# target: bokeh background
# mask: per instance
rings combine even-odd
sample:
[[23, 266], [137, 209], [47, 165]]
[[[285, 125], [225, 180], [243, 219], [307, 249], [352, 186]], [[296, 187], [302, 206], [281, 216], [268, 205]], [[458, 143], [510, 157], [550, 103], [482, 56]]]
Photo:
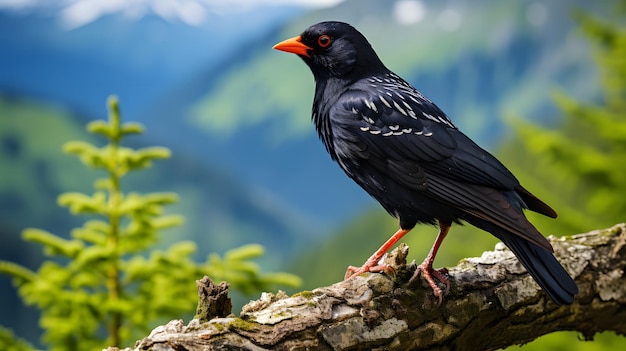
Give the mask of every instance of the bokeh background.
[[[564, 235], [610, 226], [621, 220], [612, 215], [584, 221], [586, 203], [563, 203], [563, 193], [532, 178], [540, 164], [524, 151], [515, 126], [522, 121], [558, 130], [565, 115], [555, 101], [555, 93], [584, 104], [602, 102], [602, 77], [592, 47], [572, 13], [580, 12], [600, 18], [615, 18], [616, 1], [524, 1], [328, 0], [238, 0], [234, 1], [170, 0], [99, 1], [95, 0], [0, 0], [0, 260], [11, 260], [36, 270], [43, 258], [40, 247], [22, 242], [20, 231], [32, 226], [65, 235], [82, 221], [56, 205], [56, 196], [65, 191], [91, 192], [93, 177], [76, 159], [61, 152], [61, 145], [70, 139], [93, 140], [83, 129], [87, 121], [106, 118], [105, 100], [109, 94], [119, 95], [123, 120], [142, 122], [148, 132], [133, 139], [133, 146], [162, 145], [174, 151], [172, 159], [155, 164], [155, 170], [129, 178], [124, 188], [142, 191], [172, 191], [178, 193], [181, 201], [169, 210], [186, 216], [186, 226], [168, 231], [162, 245], [181, 240], [194, 240], [199, 246], [198, 258], [252, 242], [262, 244], [268, 253], [259, 261], [265, 269], [296, 273], [305, 280], [302, 290], [340, 280], [348, 264], [360, 265], [396, 228], [396, 222], [332, 163], [309, 122], [314, 82], [308, 68], [295, 56], [271, 50], [272, 45], [321, 20], [346, 20], [364, 33], [389, 68], [406, 78], [445, 111], [465, 133], [502, 159], [532, 191], [550, 203], [557, 202], [568, 215], [556, 221], [537, 219], [537, 225], [545, 234]], [[0, 323], [36, 344], [40, 334], [36, 309], [24, 307], [8, 277], [0, 275]], [[454, 228], [443, 246], [435, 265], [455, 265], [461, 258], [475, 256], [493, 247], [495, 238], [469, 227]], [[564, 350], [608, 349], [626, 344], [622, 338], [602, 334], [595, 343], [580, 342], [576, 333], [564, 333], [541, 339], [525, 348]], [[411, 246], [411, 258], [421, 260], [434, 240], [436, 229], [422, 225], [404, 240]]]

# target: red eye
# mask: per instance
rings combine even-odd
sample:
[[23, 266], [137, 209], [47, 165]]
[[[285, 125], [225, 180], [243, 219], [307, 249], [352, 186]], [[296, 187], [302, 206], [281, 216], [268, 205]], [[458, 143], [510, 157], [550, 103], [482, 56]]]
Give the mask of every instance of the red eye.
[[330, 44], [331, 40], [329, 36], [327, 35], [321, 35], [320, 37], [319, 35], [317, 42], [320, 47], [324, 48], [328, 46]]

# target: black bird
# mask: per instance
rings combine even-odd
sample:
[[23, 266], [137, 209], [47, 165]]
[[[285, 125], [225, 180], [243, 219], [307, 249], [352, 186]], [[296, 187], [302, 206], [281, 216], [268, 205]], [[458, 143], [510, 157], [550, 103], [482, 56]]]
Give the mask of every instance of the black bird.
[[333, 160], [337, 162], [346, 174], [374, 198], [392, 215], [399, 219], [399, 230], [359, 268], [349, 266], [345, 279], [367, 272], [378, 272], [385, 268], [379, 262], [386, 252], [418, 223], [439, 225], [439, 234], [430, 252], [411, 279], [422, 273], [441, 303], [443, 293], [432, 277], [447, 285], [447, 276], [431, 267], [438, 249], [453, 223], [467, 222], [492, 234], [508, 246], [535, 280], [556, 304], [571, 304], [578, 291], [577, 285], [555, 258], [551, 244], [525, 217], [523, 210], [528, 209], [553, 218], [557, 216], [554, 210], [523, 187], [516, 178], [503, 164], [461, 132], [440, 108], [400, 77], [385, 67], [365, 37], [349, 24], [338, 22], [322, 22], [309, 27], [300, 35], [276, 44], [274, 49], [297, 54], [311, 69], [316, 83], [312, 117], [319, 136]]

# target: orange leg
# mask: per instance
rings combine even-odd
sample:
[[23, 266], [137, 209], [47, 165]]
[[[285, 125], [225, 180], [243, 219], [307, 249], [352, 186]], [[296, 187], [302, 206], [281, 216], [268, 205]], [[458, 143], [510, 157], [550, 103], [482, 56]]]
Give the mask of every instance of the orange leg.
[[382, 245], [364, 264], [364, 265], [360, 267], [348, 266], [344, 279], [349, 279], [357, 276], [363, 273], [368, 272], [381, 272], [386, 268], [386, 264], [380, 264], [379, 262], [386, 252], [406, 234], [412, 229], [404, 229], [400, 228], [397, 232]]
[[436, 255], [440, 246], [450, 229], [452, 223], [446, 223], [440, 222], [439, 225], [440, 229], [437, 237], [429, 253], [423, 262], [419, 265], [408, 283], [411, 284], [417, 276], [421, 274], [431, 287], [435, 296], [437, 296], [439, 300], [439, 304], [441, 304], [443, 297], [443, 292], [434, 281], [433, 276], [443, 284], [448, 285], [448, 278], [441, 271], [433, 269], [432, 266]]

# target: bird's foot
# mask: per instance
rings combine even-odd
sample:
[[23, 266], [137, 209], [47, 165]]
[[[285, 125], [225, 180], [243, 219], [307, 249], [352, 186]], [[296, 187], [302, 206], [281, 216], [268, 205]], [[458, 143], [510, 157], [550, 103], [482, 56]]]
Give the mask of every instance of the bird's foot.
[[438, 298], [438, 302], [439, 306], [442, 302], [444, 293], [442, 290], [437, 284], [433, 278], [434, 277], [440, 282], [445, 285], [445, 289], [447, 293], [449, 287], [448, 272], [447, 268], [435, 269], [432, 266], [432, 262], [426, 260], [417, 267], [412, 277], [408, 281], [407, 285], [409, 285], [420, 275], [423, 277], [432, 289], [434, 295]]
[[344, 278], [346, 280], [353, 278], [367, 272], [379, 273], [382, 272], [388, 273], [394, 269], [391, 266], [385, 263], [381, 263], [382, 259], [380, 260], [374, 260], [370, 258], [369, 260], [364, 263], [362, 267], [349, 266], [346, 271]]

